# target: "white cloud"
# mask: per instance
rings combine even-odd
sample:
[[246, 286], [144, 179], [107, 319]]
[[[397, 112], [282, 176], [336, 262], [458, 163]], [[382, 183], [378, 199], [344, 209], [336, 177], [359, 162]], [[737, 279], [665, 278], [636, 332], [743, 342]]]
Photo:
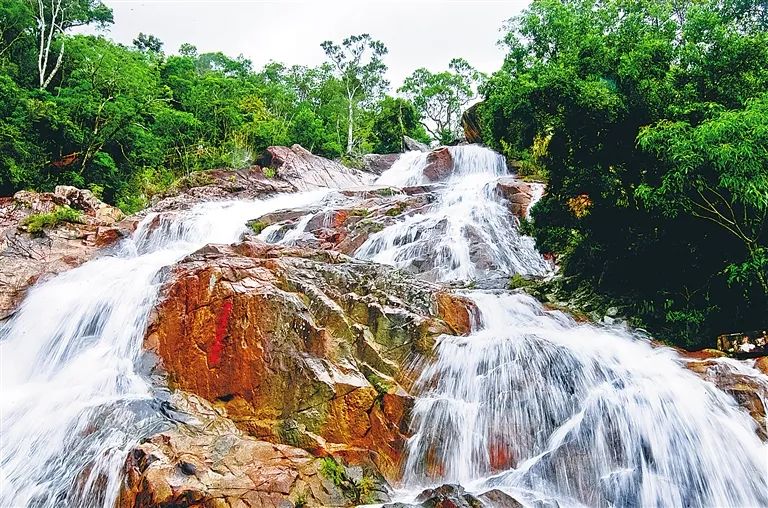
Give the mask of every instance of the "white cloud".
[[500, 30], [505, 20], [518, 13], [528, 3], [524, 0], [501, 1], [485, 0], [420, 0], [400, 1], [364, 0], [352, 1], [330, 0], [241, 1], [159, 0], [104, 0], [114, 11], [115, 23], [107, 34], [118, 42], [129, 44], [139, 32], [156, 35], [163, 41], [167, 52], [176, 52], [181, 44], [187, 42], [196, 45], [201, 52], [220, 51], [232, 56], [242, 54], [253, 61], [256, 69], [271, 60], [292, 64], [317, 65], [325, 59], [319, 43], [328, 39], [339, 41], [349, 34], [368, 33], [383, 41], [390, 50], [385, 61], [389, 67], [389, 79], [395, 87], [415, 69], [422, 66], [435, 70], [444, 70], [452, 57], [462, 57], [484, 72], [492, 72], [501, 66], [504, 51], [495, 44], [501, 37]]

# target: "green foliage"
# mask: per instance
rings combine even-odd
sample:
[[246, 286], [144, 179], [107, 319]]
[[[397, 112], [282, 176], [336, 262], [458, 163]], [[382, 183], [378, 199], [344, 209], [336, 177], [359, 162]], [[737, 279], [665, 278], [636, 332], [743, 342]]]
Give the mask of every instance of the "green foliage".
[[35, 235], [40, 234], [47, 228], [52, 228], [64, 223], [84, 223], [84, 217], [82, 212], [73, 209], [67, 206], [59, 207], [48, 213], [41, 213], [33, 214], [27, 217], [22, 221], [22, 225], [26, 227], [28, 232]]
[[328, 479], [337, 487], [341, 488], [344, 493], [356, 504], [369, 504], [375, 501], [375, 494], [377, 483], [374, 477], [365, 474], [357, 481], [352, 480], [348, 475], [344, 466], [331, 457], [326, 457], [321, 460], [320, 472], [324, 477]]
[[331, 457], [326, 457], [321, 460], [320, 472], [323, 476], [331, 481], [336, 487], [342, 487], [348, 480], [345, 468]]
[[420, 121], [420, 116], [413, 104], [404, 99], [386, 96], [379, 104], [373, 120], [373, 130], [375, 134], [374, 149], [375, 153], [398, 153], [405, 150], [404, 141], [405, 135], [425, 143], [429, 143], [429, 137]]
[[419, 68], [410, 76], [406, 78], [403, 85], [400, 89], [413, 103], [422, 116], [430, 121], [423, 124], [433, 138], [443, 144], [451, 143], [461, 135], [461, 117], [463, 108], [476, 97], [476, 87], [486, 77], [470, 66], [465, 59], [455, 58], [449, 64], [449, 70], [437, 73], [433, 73], [425, 68]]
[[484, 101], [478, 108], [484, 138], [509, 158], [521, 161], [525, 172], [540, 173], [548, 179], [548, 192], [533, 209], [533, 231], [541, 250], [558, 253], [564, 275], [578, 286], [589, 285], [600, 295], [638, 312], [642, 325], [677, 344], [704, 345], [722, 330], [759, 328], [768, 303], [763, 225], [768, 197], [768, 98], [768, 35], [758, 2], [699, 0], [629, 3], [621, 1], [534, 0], [526, 11], [511, 20], [505, 42], [509, 51], [502, 68], [482, 86]]

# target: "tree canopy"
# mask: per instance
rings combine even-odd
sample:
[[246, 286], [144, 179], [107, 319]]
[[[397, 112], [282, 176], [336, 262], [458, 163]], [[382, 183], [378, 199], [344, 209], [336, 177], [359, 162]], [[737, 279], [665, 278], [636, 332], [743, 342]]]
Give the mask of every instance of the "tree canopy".
[[745, 328], [764, 327], [767, 294], [765, 217], [768, 195], [767, 162], [768, 38], [765, 3], [751, 0], [699, 0], [651, 2], [618, 0], [534, 0], [526, 11], [510, 21], [504, 41], [509, 50], [503, 66], [483, 88], [484, 101], [480, 109], [485, 139], [512, 159], [520, 159], [524, 172], [549, 178], [548, 193], [533, 210], [535, 236], [541, 249], [559, 253], [565, 277], [576, 287], [585, 286], [627, 307], [627, 314], [640, 317], [639, 323], [679, 343], [699, 346], [736, 323]]

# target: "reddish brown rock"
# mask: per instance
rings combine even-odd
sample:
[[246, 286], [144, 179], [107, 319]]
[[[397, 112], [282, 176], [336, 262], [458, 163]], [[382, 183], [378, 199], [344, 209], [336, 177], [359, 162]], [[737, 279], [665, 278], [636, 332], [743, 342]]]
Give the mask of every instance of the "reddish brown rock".
[[[189, 507], [244, 507], [265, 508], [302, 506], [352, 506], [362, 501], [359, 489], [355, 489], [353, 482], [337, 485], [324, 474], [322, 461], [303, 450], [294, 447], [261, 441], [243, 434], [224, 416], [196, 397], [178, 392], [173, 396], [177, 410], [193, 421], [152, 437], [131, 451], [124, 467], [124, 480], [116, 508], [147, 508], [160, 506]], [[364, 493], [367, 501], [386, 501], [388, 488], [377, 477], [363, 471], [361, 476], [368, 476], [373, 487]], [[344, 465], [336, 464], [344, 472]]]
[[431, 182], [435, 182], [444, 180], [452, 174], [454, 167], [453, 157], [448, 147], [444, 147], [431, 151], [427, 156], [427, 163], [423, 171], [424, 176]]
[[[358, 463], [370, 462], [389, 478], [396, 478], [406, 437], [405, 423], [412, 402], [402, 387], [411, 384], [402, 367], [416, 356], [431, 354], [435, 337], [461, 326], [458, 316], [450, 326], [430, 313], [437, 305], [434, 286], [411, 279], [387, 267], [354, 261], [337, 253], [271, 245], [253, 240], [233, 247], [210, 246], [180, 262], [164, 291], [146, 340], [146, 346], [158, 353], [172, 385], [220, 404], [241, 429], [258, 438], [302, 447], [319, 454], [333, 453]], [[453, 304], [453, 315], [459, 316], [465, 303], [459, 298]]]
[[477, 322], [479, 312], [474, 303], [469, 299], [447, 292], [441, 292], [436, 294], [437, 308], [437, 315], [442, 319], [459, 335], [468, 335], [472, 330], [473, 324]]
[[541, 189], [542, 184], [537, 184], [524, 182], [513, 177], [502, 177], [498, 182], [496, 187], [498, 194], [508, 202], [510, 212], [518, 218], [524, 218], [528, 216], [528, 212], [534, 199], [542, 193], [543, 189]]
[[[20, 191], [11, 198], [0, 198], [0, 319], [4, 319], [14, 312], [29, 287], [38, 281], [78, 266], [92, 258], [102, 248], [112, 245], [128, 233], [127, 228], [116, 223], [124, 216], [119, 210], [103, 203], [94, 197], [90, 191], [60, 185], [53, 193], [39, 193], [28, 191]], [[30, 234], [24, 224], [25, 219], [35, 214], [50, 213], [63, 206], [68, 206], [82, 213], [81, 223], [64, 222], [47, 228], [37, 234]]]
[[737, 403], [747, 411], [757, 423], [757, 433], [764, 440], [768, 440], [768, 434], [766, 434], [766, 409], [764, 401], [768, 400], [768, 382], [758, 374], [750, 375], [742, 370], [738, 370], [732, 365], [726, 362], [719, 361], [715, 358], [711, 357], [707, 359], [692, 359], [685, 364], [689, 369], [704, 379], [713, 383], [720, 389], [734, 397]]

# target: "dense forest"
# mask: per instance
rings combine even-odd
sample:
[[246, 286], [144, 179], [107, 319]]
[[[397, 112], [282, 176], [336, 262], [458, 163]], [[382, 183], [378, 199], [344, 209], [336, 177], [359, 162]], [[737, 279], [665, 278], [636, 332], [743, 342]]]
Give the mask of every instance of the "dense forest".
[[535, 0], [523, 14], [511, 20], [505, 40], [509, 52], [502, 69], [492, 76], [484, 89], [485, 101], [479, 108], [486, 141], [509, 157], [522, 159], [524, 170], [548, 178], [548, 193], [534, 209], [534, 232], [540, 249], [560, 254], [565, 284], [572, 291], [585, 287], [625, 307], [625, 312], [662, 337], [687, 346], [711, 346], [716, 333], [765, 328], [768, 290], [768, 236], [765, 229], [768, 210], [768, 4], [758, 0], [692, 0], [652, 1]]
[[534, 0], [523, 13], [509, 20], [502, 35], [508, 53], [501, 69], [487, 77], [458, 57], [442, 73], [419, 68], [395, 91], [386, 80], [387, 46], [367, 33], [321, 43], [327, 62], [314, 68], [271, 63], [257, 70], [247, 58], [200, 52], [190, 43], [170, 53], [154, 35], [138, 34], [130, 48], [100, 36], [72, 34], [77, 26], [105, 27], [113, 22], [111, 10], [98, 0], [0, 0], [0, 194], [28, 188], [47, 190], [60, 183], [87, 188], [127, 212], [136, 212], [183, 175], [215, 167], [247, 168], [267, 146], [298, 143], [317, 154], [355, 165], [364, 153], [402, 151], [403, 135], [446, 145], [460, 137], [460, 113], [480, 95], [476, 114], [484, 142], [518, 163], [524, 175], [548, 181], [548, 191], [524, 227], [535, 236], [541, 251], [557, 253], [562, 269], [562, 283], [569, 292], [588, 290], [664, 339], [690, 347], [708, 345], [717, 332], [763, 328], [768, 307], [768, 243], [765, 230], [768, 196], [768, 9], [761, 0]]
[[199, 53], [192, 44], [185, 44], [174, 54], [165, 54], [163, 42], [153, 35], [139, 34], [130, 48], [99, 36], [70, 34], [74, 27], [105, 27], [113, 22], [111, 10], [98, 0], [60, 0], [40, 3], [28, 0], [0, 0], [0, 193], [5, 195], [24, 188], [49, 189], [58, 184], [70, 184], [90, 189], [106, 200], [132, 213], [146, 205], [149, 198], [189, 172], [220, 167], [246, 168], [267, 146], [298, 143], [317, 154], [354, 164], [364, 152], [401, 152], [404, 134], [421, 141], [452, 141], [458, 134], [461, 109], [476, 96], [477, 84], [483, 76], [462, 59], [454, 59], [443, 73], [418, 68], [402, 87], [402, 97], [392, 97], [386, 77], [386, 46], [367, 34], [353, 35], [339, 42], [321, 42], [328, 61], [316, 67], [289, 66], [273, 62], [256, 71], [249, 60], [220, 53]]

